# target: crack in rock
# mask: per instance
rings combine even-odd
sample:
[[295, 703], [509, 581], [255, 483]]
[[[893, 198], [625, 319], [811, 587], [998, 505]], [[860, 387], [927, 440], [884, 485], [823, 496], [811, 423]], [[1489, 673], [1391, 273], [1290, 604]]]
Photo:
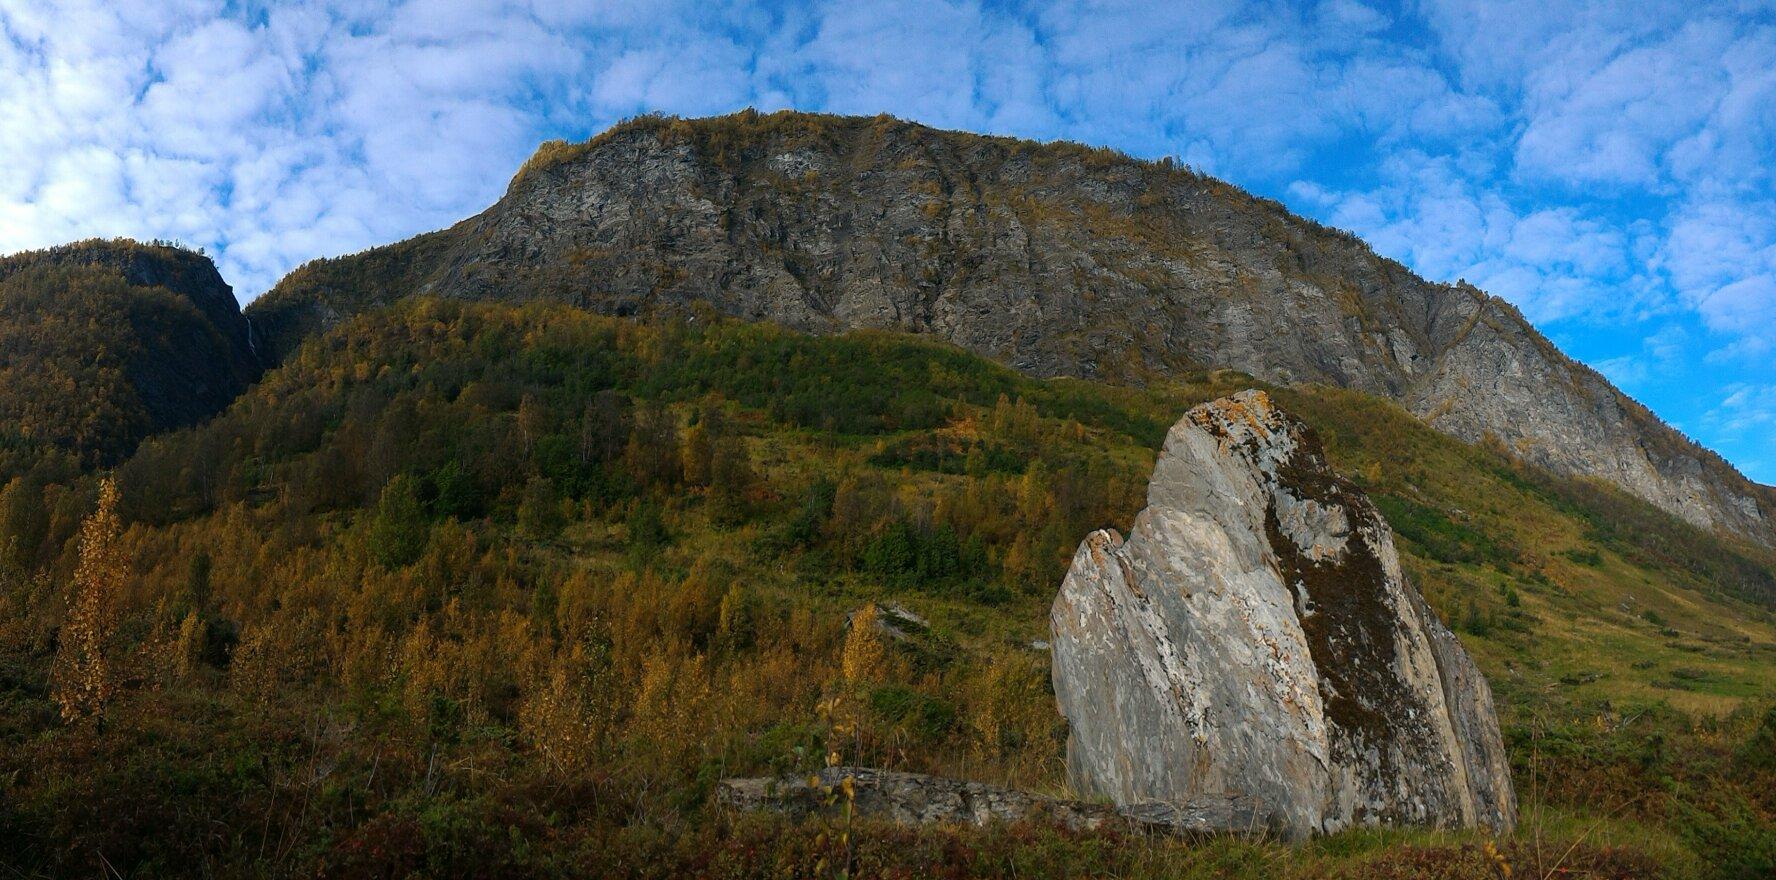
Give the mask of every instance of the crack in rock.
[[1356, 825], [1399, 824], [1510, 829], [1515, 821], [1515, 800], [1490, 690], [1466, 652], [1403, 576], [1386, 521], [1357, 487], [1331, 472], [1314, 434], [1256, 390], [1193, 408], [1169, 433], [1149, 488], [1148, 503], [1125, 540], [1109, 532], [1093, 533], [1080, 547], [1051, 612], [1054, 690], [1069, 724], [1068, 769], [1075, 790], [1122, 805], [1195, 803], [1205, 796], [1233, 795], [1254, 805], [1262, 826], [1294, 838]]

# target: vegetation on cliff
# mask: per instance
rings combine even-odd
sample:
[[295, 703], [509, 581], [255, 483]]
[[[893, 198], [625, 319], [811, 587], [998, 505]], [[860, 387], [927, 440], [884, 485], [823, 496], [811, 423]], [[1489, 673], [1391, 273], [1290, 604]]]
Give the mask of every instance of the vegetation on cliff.
[[687, 312], [699, 308], [815, 333], [886, 327], [935, 336], [1028, 373], [1142, 382], [1195, 369], [1227, 366], [1279, 384], [1325, 383], [1393, 399], [1443, 432], [1475, 443], [1492, 434], [1525, 459], [1557, 474], [1598, 476], [1696, 524], [1776, 547], [1776, 496], [1662, 422], [1595, 372], [1565, 356], [1507, 303], [1464, 284], [1432, 284], [1345, 234], [1172, 162], [1143, 162], [1110, 150], [943, 131], [894, 118], [745, 112], [702, 119], [637, 117], [580, 144], [546, 143], [490, 208], [447, 229], [351, 256], [317, 261], [289, 275], [249, 310], [276, 358], [338, 321], [413, 294], [505, 302], [555, 301], [622, 316]]
[[[816, 337], [699, 314], [665, 322], [627, 322], [574, 309], [419, 300], [359, 316], [303, 345], [216, 420], [154, 437], [115, 468], [122, 587], [85, 590], [80, 533], [101, 498], [99, 476], [52, 454], [14, 457], [0, 507], [0, 863], [24, 873], [385, 876], [721, 875], [1050, 876], [1085, 873], [1155, 876], [1495, 876], [1498, 862], [1478, 836], [1431, 832], [1352, 832], [1298, 849], [1261, 841], [1143, 841], [1021, 827], [980, 831], [859, 828], [845, 851], [818, 827], [725, 816], [709, 802], [716, 778], [809, 770], [838, 752], [846, 760], [1053, 791], [1062, 784], [1063, 738], [1041, 646], [1051, 596], [1081, 535], [1135, 514], [1164, 429], [1191, 405], [1255, 384], [1237, 373], [1199, 373], [1139, 389], [1028, 377], [941, 343], [885, 332]], [[1393, 404], [1345, 390], [1270, 389], [1320, 433], [1335, 467], [1359, 481], [1396, 526], [1406, 569], [1492, 679], [1524, 804], [1522, 830], [1495, 850], [1520, 870], [1581, 869], [1599, 876], [1757, 876], [1774, 858], [1776, 623], [1769, 557], [1681, 523], [1612, 488], [1553, 478], [1431, 431]], [[95, 595], [106, 597], [100, 643], [77, 650], [104, 660], [107, 699], [63, 721], [54, 660]], [[917, 611], [929, 625], [896, 637], [845, 623], [850, 611], [891, 600]]]
[[86, 242], [0, 258], [0, 481], [11, 478], [48, 449], [60, 450], [82, 464], [111, 464], [130, 452], [149, 434], [193, 424], [222, 410], [258, 376], [259, 366], [248, 339], [248, 329], [231, 292], [206, 257], [176, 247], [119, 240]]

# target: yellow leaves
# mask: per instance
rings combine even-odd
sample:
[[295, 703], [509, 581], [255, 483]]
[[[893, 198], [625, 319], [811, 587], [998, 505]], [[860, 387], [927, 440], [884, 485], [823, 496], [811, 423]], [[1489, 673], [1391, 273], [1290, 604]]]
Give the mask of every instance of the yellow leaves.
[[989, 435], [1005, 443], [1020, 447], [1036, 446], [1044, 439], [1043, 421], [1034, 405], [1020, 397], [1014, 402], [1001, 393], [988, 419]]
[[679, 650], [669, 649], [645, 656], [629, 725], [625, 731], [630, 742], [653, 750], [669, 765], [677, 765], [705, 745], [710, 721], [711, 691], [706, 659], [701, 655], [684, 656]]
[[98, 507], [84, 522], [80, 534], [80, 553], [69, 611], [58, 637], [58, 648], [52, 672], [52, 690], [64, 722], [101, 717], [117, 686], [116, 675], [108, 651], [116, 624], [119, 600], [128, 572], [120, 541], [121, 528], [117, 512], [118, 494], [115, 480], [108, 478], [101, 483]]
[[1380, 461], [1373, 461], [1363, 470], [1364, 480], [1370, 487], [1380, 486], [1383, 476], [1382, 466]]
[[853, 617], [843, 650], [841, 669], [845, 680], [854, 684], [870, 680], [881, 670], [885, 657], [885, 650], [879, 631], [879, 611], [873, 603], [858, 611]]
[[971, 731], [974, 756], [1028, 777], [1039, 778], [1056, 768], [1047, 765], [1056, 757], [1040, 746], [1049, 740], [1060, 719], [1049, 696], [1046, 663], [1026, 652], [1002, 649], [982, 659], [984, 668], [963, 678], [957, 696], [964, 705], [963, 714]]
[[530, 175], [540, 173], [556, 166], [570, 162], [589, 152], [590, 148], [588, 144], [572, 144], [564, 140], [554, 139], [542, 143], [516, 174], [512, 183], [515, 185]]
[[716, 643], [730, 650], [750, 647], [754, 637], [753, 610], [747, 593], [739, 583], [732, 583], [723, 595], [718, 610], [716, 633]]
[[429, 621], [411, 629], [399, 648], [398, 667], [406, 704], [409, 711], [417, 717], [422, 714], [427, 701], [432, 694], [450, 694], [456, 670], [452, 647], [436, 637]]
[[1484, 852], [1492, 861], [1502, 880], [1509, 880], [1513, 875], [1512, 868], [1505, 856], [1498, 849], [1494, 841], [1488, 839], [1483, 845]]
[[238, 692], [252, 700], [265, 700], [273, 694], [279, 679], [277, 650], [273, 642], [275, 630], [272, 626], [249, 626], [244, 630], [240, 641], [234, 651], [229, 667], [230, 684]]
[[519, 715], [519, 728], [526, 741], [558, 772], [573, 772], [591, 765], [607, 735], [613, 713], [607, 686], [608, 678], [602, 670], [590, 669], [584, 649], [577, 648], [558, 660], [522, 704]]
[[204, 646], [205, 635], [205, 626], [195, 610], [189, 612], [181, 622], [174, 645], [173, 654], [173, 672], [177, 678], [188, 678], [194, 670]]
[[685, 432], [682, 450], [684, 481], [693, 487], [705, 487], [711, 484], [716, 437], [709, 422], [705, 420], [698, 423]]

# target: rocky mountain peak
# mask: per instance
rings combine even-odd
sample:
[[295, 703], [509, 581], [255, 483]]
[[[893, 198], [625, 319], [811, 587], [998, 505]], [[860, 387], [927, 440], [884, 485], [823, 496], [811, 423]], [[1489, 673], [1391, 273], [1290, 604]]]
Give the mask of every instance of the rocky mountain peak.
[[1429, 283], [1350, 236], [1171, 162], [1144, 162], [1107, 150], [941, 131], [891, 118], [748, 112], [705, 120], [642, 117], [578, 145], [550, 143], [526, 164], [499, 203], [445, 231], [299, 270], [250, 310], [280, 351], [341, 317], [414, 293], [487, 299], [558, 300], [623, 315], [704, 304], [724, 314], [818, 333], [875, 327], [930, 334], [1036, 375], [1151, 381], [1183, 369], [1232, 368], [1276, 384], [1323, 383], [1390, 397], [1435, 427], [1469, 442], [1495, 442], [1519, 458], [1559, 474], [1601, 478], [1699, 526], [1776, 547], [1776, 495], [1670, 429], [1591, 370], [1565, 357], [1512, 307], [1469, 286]]

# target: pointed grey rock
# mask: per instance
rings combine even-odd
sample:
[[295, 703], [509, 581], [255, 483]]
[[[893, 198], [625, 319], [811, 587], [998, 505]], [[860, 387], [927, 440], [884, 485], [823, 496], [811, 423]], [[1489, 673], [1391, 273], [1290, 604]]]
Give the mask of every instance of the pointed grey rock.
[[1123, 803], [1199, 804], [1219, 796], [1256, 802], [1261, 822], [1290, 837], [1366, 824], [1513, 827], [1515, 800], [1489, 687], [1464, 650], [1403, 577], [1387, 524], [1359, 489], [1331, 472], [1312, 433], [1256, 390], [1194, 408], [1170, 431], [1150, 485], [1148, 499], [1126, 542], [1112, 530], [1096, 531], [1082, 543], [1051, 611], [1053, 679], [1061, 710], [1069, 720], [1068, 771], [1077, 790]]

